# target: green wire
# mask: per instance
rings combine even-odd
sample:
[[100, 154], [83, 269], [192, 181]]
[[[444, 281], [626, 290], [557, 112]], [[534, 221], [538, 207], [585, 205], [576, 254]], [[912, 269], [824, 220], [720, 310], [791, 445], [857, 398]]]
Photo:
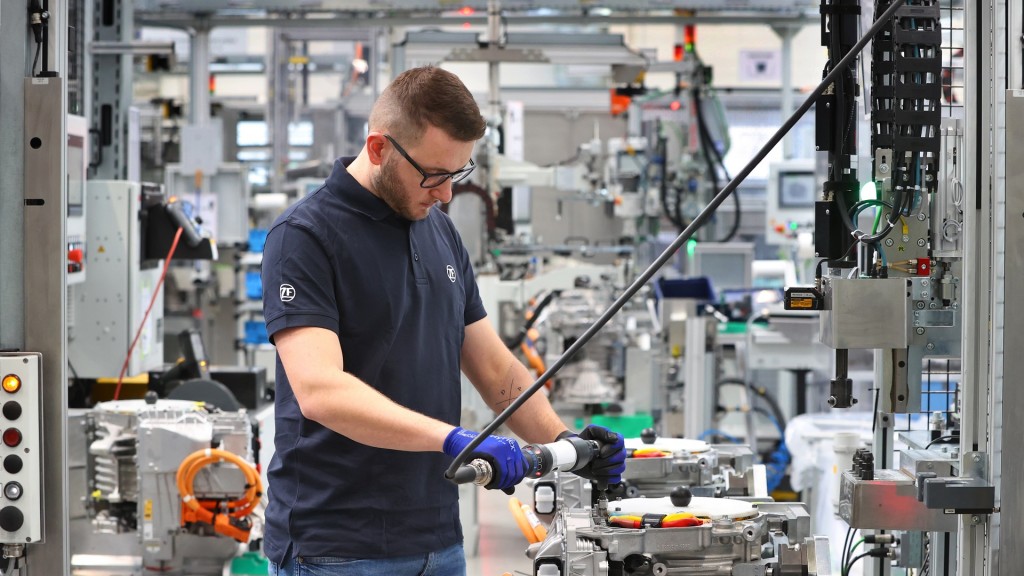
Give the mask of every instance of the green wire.
[[[864, 538], [860, 538], [848, 552], [848, 557], [852, 558], [855, 551], [864, 541]], [[848, 576], [848, 567], [844, 564], [841, 568], [841, 576]], [[841, 560], [845, 563], [846, 559]]]

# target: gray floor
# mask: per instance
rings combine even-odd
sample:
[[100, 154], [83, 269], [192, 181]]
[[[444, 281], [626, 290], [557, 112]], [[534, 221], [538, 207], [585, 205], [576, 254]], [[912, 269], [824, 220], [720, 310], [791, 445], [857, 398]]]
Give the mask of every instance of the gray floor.
[[[485, 490], [480, 487], [478, 494], [479, 543], [477, 556], [467, 556], [467, 576], [501, 576], [507, 573], [519, 576], [533, 574], [532, 564], [525, 554], [528, 543], [516, 524], [508, 508], [509, 497], [500, 491]], [[525, 503], [532, 503], [532, 490], [521, 485], [517, 489], [515, 496]]]

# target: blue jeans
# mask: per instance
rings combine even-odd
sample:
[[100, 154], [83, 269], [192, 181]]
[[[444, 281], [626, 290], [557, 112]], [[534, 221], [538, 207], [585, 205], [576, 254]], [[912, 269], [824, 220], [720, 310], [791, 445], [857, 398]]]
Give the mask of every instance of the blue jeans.
[[459, 543], [448, 548], [430, 553], [394, 558], [368, 559], [328, 557], [298, 557], [287, 560], [281, 566], [270, 561], [270, 576], [466, 576], [466, 563], [463, 547]]

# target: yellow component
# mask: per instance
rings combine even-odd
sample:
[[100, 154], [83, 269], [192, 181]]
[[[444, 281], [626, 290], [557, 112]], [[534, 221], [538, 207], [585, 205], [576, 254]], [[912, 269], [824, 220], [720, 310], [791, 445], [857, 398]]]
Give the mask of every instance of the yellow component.
[[547, 536], [547, 528], [541, 522], [529, 505], [524, 503], [525, 504], [521, 504], [521, 508], [539, 543], [545, 540]]
[[3, 377], [2, 384], [3, 390], [9, 393], [14, 393], [20, 390], [22, 382], [19, 376], [12, 374], [10, 374]]
[[682, 355], [682, 351], [681, 346], [677, 344], [678, 345], [673, 345], [671, 351], [671, 355], [673, 358], [677, 358], [681, 356]]
[[102, 497], [102, 493], [98, 488], [91, 493], [91, 497], [95, 500], [97, 500], [101, 498]]
[[305, 56], [292, 56], [288, 59], [290, 64], [299, 64], [297, 65], [308, 64], [311, 60]]
[[540, 541], [524, 511], [524, 506], [518, 498], [510, 497], [508, 504], [509, 509], [512, 514], [515, 521], [524, 536], [530, 544], [536, 543]]
[[[122, 379], [123, 384], [144, 385], [148, 385], [149, 381], [149, 373], [142, 373], [134, 376], [127, 376]], [[108, 384], [115, 385], [119, 382], [117, 378], [99, 378], [95, 381], [99, 384]]]
[[147, 499], [144, 503], [144, 520], [149, 521], [153, 520], [153, 504], [152, 499]]
[[813, 309], [814, 303], [813, 299], [807, 298], [795, 298], [790, 301], [790, 306], [793, 308], [798, 308]]

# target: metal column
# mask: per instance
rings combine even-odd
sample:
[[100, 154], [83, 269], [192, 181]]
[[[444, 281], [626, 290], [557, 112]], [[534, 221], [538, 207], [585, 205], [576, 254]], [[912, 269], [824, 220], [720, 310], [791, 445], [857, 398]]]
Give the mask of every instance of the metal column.
[[[995, 119], [993, 107], [997, 99], [993, 66], [999, 66], [993, 50], [994, 44], [1001, 41], [994, 32], [992, 14], [1000, 0], [985, 0], [965, 3], [965, 38], [966, 162], [965, 188], [967, 199], [965, 214], [963, 364], [961, 423], [961, 458], [974, 451], [991, 451], [989, 404], [994, 377], [993, 356], [993, 303], [994, 267], [993, 249], [994, 227], [993, 155], [990, 146]], [[992, 567], [988, 560], [988, 535], [992, 517], [961, 516], [957, 540], [957, 573], [975, 575], [991, 574]], [[1015, 569], [1024, 561], [1024, 550], [1020, 547], [1021, 528], [1013, 521], [1004, 527], [1003, 565]], [[1020, 368], [1018, 355], [1008, 355], [1004, 372], [1010, 374]], [[1004, 486], [1015, 486], [1024, 479], [1024, 475], [1004, 475]], [[1004, 500], [1015, 490], [1002, 491], [1004, 511], [1016, 511]], [[1024, 269], [1007, 272], [1007, 285], [1013, 286], [1008, 275], [1023, 273]], [[1008, 329], [1005, 346], [1011, 347], [1011, 333]], [[1007, 317], [1012, 317], [1009, 302], [1006, 309]], [[1024, 499], [1018, 498], [1017, 505], [1024, 505]]]
[[210, 28], [205, 22], [201, 22], [195, 28], [191, 36], [190, 67], [190, 123], [194, 126], [208, 126], [210, 119], [210, 92], [209, 88], [210, 72]]
[[0, 348], [23, 348], [24, 317], [23, 302], [23, 207], [24, 168], [23, 164], [24, 142], [24, 97], [23, 78], [28, 75], [32, 56], [29, 52], [31, 34], [28, 23], [28, 13], [25, 2], [0, 2], [0, 98], [0, 116], [3, 120], [4, 129], [0, 131], [0, 200]]

